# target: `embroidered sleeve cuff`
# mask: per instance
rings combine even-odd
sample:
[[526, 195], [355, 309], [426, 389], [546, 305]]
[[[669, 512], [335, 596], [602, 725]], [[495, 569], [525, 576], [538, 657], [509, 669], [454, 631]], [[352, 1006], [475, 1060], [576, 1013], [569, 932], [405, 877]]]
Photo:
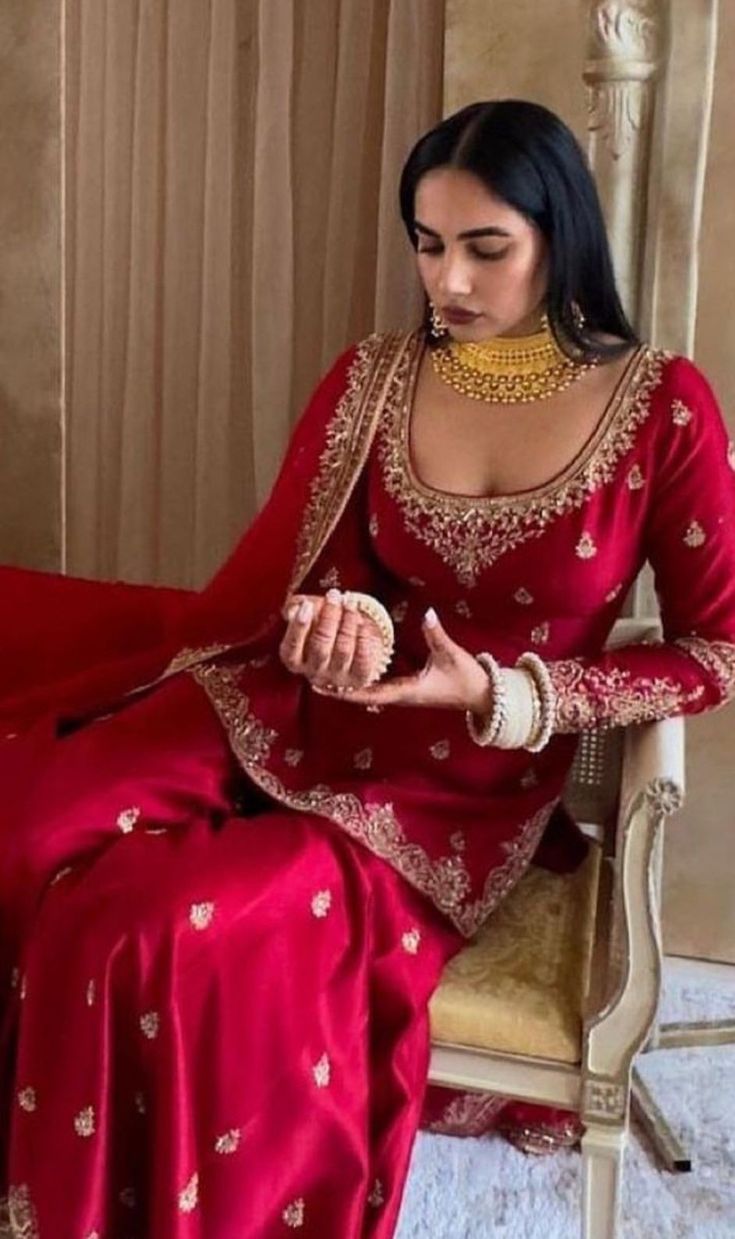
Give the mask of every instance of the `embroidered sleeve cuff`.
[[617, 666], [604, 668], [572, 659], [551, 663], [549, 669], [556, 692], [557, 706], [554, 726], [557, 733], [570, 733], [600, 727], [628, 726], [685, 712], [687, 706], [703, 693], [702, 687], [687, 692], [679, 682], [667, 676], [646, 677], [633, 674], [625, 668]]
[[698, 637], [692, 636], [678, 639], [675, 644], [696, 661], [707, 671], [714, 681], [721, 695], [721, 705], [735, 698], [735, 643], [722, 640], [708, 640]]

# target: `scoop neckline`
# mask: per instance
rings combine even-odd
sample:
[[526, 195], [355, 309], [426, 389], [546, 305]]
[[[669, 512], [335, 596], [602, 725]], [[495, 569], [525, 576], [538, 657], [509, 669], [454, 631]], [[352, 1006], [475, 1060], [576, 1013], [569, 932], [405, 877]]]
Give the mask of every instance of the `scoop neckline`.
[[633, 383], [647, 349], [645, 345], [638, 345], [629, 359], [613, 390], [595, 427], [584, 443], [568, 464], [546, 481], [538, 486], [521, 490], [487, 495], [470, 495], [433, 487], [420, 478], [414, 467], [411, 451], [411, 423], [420, 366], [427, 349], [426, 341], [418, 337], [410, 369], [402, 411], [399, 438], [402, 464], [410, 486], [425, 498], [459, 506], [488, 507], [521, 505], [545, 497], [559, 490], [582, 473], [604, 439]]

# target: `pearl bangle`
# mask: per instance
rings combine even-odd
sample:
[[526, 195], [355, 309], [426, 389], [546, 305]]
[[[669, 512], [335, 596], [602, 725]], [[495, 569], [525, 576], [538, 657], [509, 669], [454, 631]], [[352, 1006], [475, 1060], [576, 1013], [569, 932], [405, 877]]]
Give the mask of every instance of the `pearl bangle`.
[[470, 709], [466, 713], [466, 724], [471, 737], [479, 746], [493, 745], [507, 722], [508, 709], [506, 688], [501, 669], [491, 654], [482, 652], [476, 655], [476, 659], [486, 672], [491, 683], [492, 701], [490, 712], [479, 725], [475, 715]]
[[483, 653], [476, 655], [477, 660], [486, 672], [491, 683], [492, 705], [489, 713], [480, 723], [471, 710], [466, 713], [467, 726], [472, 739], [480, 746], [493, 745], [502, 749], [523, 749], [532, 753], [540, 752], [548, 743], [553, 733], [556, 709], [556, 695], [548, 668], [541, 658], [532, 651], [520, 656], [513, 669], [501, 668], [491, 654]]
[[515, 663], [516, 668], [527, 671], [532, 678], [538, 695], [539, 705], [539, 720], [535, 732], [524, 746], [526, 750], [533, 753], [540, 752], [548, 743], [553, 733], [556, 713], [556, 694], [548, 668], [541, 658], [533, 652], [526, 652]]
[[540, 710], [538, 693], [534, 681], [527, 670], [503, 667], [501, 672], [504, 682], [508, 707], [505, 723], [496, 736], [495, 745], [501, 749], [517, 749], [524, 748], [528, 742], [534, 738], [537, 730]]

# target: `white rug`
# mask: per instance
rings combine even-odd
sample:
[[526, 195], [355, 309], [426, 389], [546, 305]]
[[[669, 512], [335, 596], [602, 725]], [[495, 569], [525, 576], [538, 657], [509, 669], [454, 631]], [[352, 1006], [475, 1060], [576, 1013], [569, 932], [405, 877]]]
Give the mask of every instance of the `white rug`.
[[[620, 1239], [735, 1239], [735, 1046], [665, 1050], [640, 1057], [640, 1071], [676, 1133], [689, 1145], [693, 1163], [692, 1173], [672, 1174], [656, 1169], [634, 1131], [626, 1153]], [[396, 1239], [579, 1239], [581, 1157], [578, 1152], [563, 1152], [548, 1158], [528, 1157], [497, 1138], [459, 1139], [421, 1133], [416, 1145]], [[665, 1022], [699, 1019], [735, 1018], [735, 979], [684, 971], [667, 961], [661, 1019]]]

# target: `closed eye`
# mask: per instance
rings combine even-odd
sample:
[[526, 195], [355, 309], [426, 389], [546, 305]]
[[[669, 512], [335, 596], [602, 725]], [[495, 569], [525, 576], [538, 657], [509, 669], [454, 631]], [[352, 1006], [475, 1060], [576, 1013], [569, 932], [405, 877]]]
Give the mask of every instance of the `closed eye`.
[[[501, 251], [486, 252], [474, 249], [470, 250], [471, 255], [481, 261], [485, 261], [492, 262], [501, 260], [507, 255], [509, 247]], [[417, 254], [428, 255], [440, 255], [443, 251], [443, 247], [437, 246], [420, 246], [417, 250]]]
[[482, 261], [498, 261], [504, 258], [508, 252], [508, 248], [501, 251], [487, 252], [473, 250], [472, 252], [474, 257], [475, 257]]

